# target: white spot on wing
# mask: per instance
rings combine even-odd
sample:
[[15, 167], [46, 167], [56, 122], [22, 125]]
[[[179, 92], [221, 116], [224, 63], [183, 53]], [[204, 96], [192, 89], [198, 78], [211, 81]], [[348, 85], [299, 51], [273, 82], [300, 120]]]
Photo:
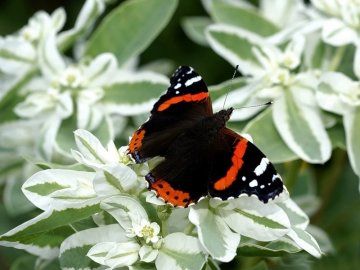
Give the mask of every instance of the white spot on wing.
[[181, 92], [177, 91], [176, 90], [175, 94], [179, 94]]
[[200, 81], [202, 79], [201, 76], [198, 76], [194, 77], [190, 79], [185, 82], [185, 86], [189, 86], [196, 82]]
[[179, 89], [177, 88], [181, 87], [181, 85], [182, 84], [178, 83], [174, 86], [174, 89]]
[[253, 180], [249, 183], [250, 188], [251, 187], [256, 187], [258, 184], [257, 180], [255, 179]]
[[242, 176], [242, 181], [246, 181], [246, 177], [244, 176]]
[[279, 174], [275, 174], [277, 175], [273, 175], [272, 180], [273, 181], [277, 180], [275, 179], [280, 179], [281, 181], [281, 178]]
[[263, 185], [261, 185], [260, 188], [262, 189], [266, 186]]
[[262, 159], [259, 165], [255, 168], [254, 173], [258, 176], [264, 173], [266, 169], [268, 164], [269, 164], [269, 160], [266, 158], [262, 158]]

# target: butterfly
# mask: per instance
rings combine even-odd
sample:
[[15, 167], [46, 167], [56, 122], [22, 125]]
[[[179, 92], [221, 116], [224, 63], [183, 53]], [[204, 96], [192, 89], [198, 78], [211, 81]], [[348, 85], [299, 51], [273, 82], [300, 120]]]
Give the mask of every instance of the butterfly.
[[133, 135], [129, 143], [128, 152], [138, 164], [158, 156], [165, 158], [145, 176], [149, 190], [153, 191], [168, 204], [180, 207], [186, 207], [197, 202], [206, 195], [224, 200], [238, 197], [242, 195], [255, 195], [260, 200], [265, 203], [282, 193], [285, 189], [281, 178], [271, 163], [259, 149], [245, 138], [225, 126], [233, 111], [233, 107], [214, 113], [212, 109], [212, 104], [207, 87], [201, 76], [193, 68], [186, 66], [180, 66], [171, 77], [169, 89], [154, 105], [149, 118]]

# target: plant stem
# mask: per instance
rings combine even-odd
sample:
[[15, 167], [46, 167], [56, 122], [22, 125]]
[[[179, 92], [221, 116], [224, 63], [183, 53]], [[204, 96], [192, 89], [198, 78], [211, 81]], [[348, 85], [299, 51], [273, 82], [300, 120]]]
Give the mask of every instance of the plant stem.
[[337, 48], [335, 53], [329, 65], [329, 71], [336, 71], [340, 64], [345, 53], [346, 49], [346, 47], [344, 46]]

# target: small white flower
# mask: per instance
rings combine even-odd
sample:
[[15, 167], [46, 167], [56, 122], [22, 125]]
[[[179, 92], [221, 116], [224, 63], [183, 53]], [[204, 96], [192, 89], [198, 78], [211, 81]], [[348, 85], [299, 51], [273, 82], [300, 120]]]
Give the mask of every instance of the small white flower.
[[39, 24], [33, 23], [34, 24], [30, 24], [21, 29], [20, 34], [24, 39], [30, 42], [33, 42], [39, 39], [41, 32], [41, 28]]
[[85, 83], [85, 79], [82, 72], [79, 68], [73, 66], [69, 66], [71, 67], [66, 68], [60, 75], [58, 79], [59, 84], [65, 87], [77, 88], [83, 86]]
[[118, 151], [119, 157], [119, 162], [124, 163], [122, 164], [127, 165], [135, 163], [135, 162], [131, 155], [128, 154], [128, 146], [122, 146], [124, 147], [120, 147]]
[[270, 75], [270, 79], [273, 84], [280, 84], [286, 86], [290, 84], [291, 79], [291, 75], [289, 70], [288, 69], [280, 68], [275, 70], [274, 70], [272, 74]]
[[282, 62], [283, 66], [292, 70], [299, 66], [300, 62], [300, 58], [295, 53], [288, 51], [290, 52], [285, 52], [283, 56], [282, 57]]
[[144, 239], [146, 243], [151, 243], [155, 244], [161, 239], [158, 235], [160, 231], [160, 226], [155, 222], [150, 223], [147, 219], [142, 219], [139, 223], [135, 223], [133, 224], [133, 228], [130, 228], [127, 232], [127, 236], [130, 237], [134, 237], [136, 236]]

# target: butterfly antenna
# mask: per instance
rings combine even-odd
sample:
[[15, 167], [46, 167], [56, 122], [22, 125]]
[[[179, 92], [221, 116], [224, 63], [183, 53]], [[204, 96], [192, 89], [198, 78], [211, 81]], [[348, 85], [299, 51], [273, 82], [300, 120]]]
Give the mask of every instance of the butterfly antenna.
[[261, 104], [247, 106], [236, 108], [233, 109], [238, 109], [251, 108], [264, 106], [268, 106], [274, 103], [272, 102], [274, 101], [271, 101]]
[[[239, 65], [236, 65], [233, 75], [231, 79], [231, 81], [235, 78], [236, 74], [238, 71], [238, 69]], [[228, 90], [225, 97], [223, 105], [223, 110], [225, 108], [225, 104], [229, 93], [229, 90]]]

